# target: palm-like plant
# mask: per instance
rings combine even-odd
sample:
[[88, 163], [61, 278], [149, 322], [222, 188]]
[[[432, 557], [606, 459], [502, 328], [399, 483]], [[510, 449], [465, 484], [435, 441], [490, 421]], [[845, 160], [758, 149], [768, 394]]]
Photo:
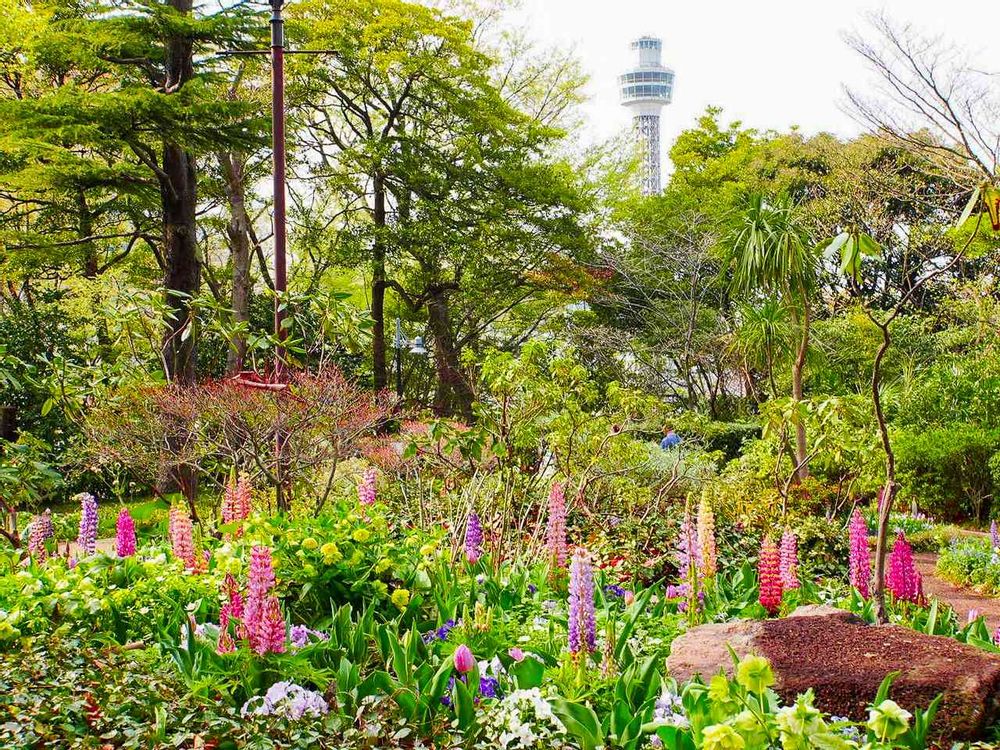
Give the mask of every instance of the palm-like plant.
[[[795, 202], [786, 196], [769, 198], [759, 193], [750, 193], [737, 215], [734, 228], [724, 244], [725, 256], [724, 273], [729, 273], [729, 286], [732, 294], [753, 298], [760, 296], [779, 298], [789, 313], [793, 325], [801, 332], [792, 371], [792, 396], [797, 402], [803, 398], [803, 371], [809, 343], [810, 314], [809, 302], [816, 285], [818, 269], [818, 252], [803, 214]], [[804, 422], [796, 420], [796, 460], [798, 477], [803, 480], [808, 474], [807, 446]]]
[[733, 333], [730, 349], [738, 358], [745, 370], [763, 370], [766, 375], [772, 399], [777, 396], [774, 374], [776, 364], [794, 351], [794, 331], [787, 308], [777, 297], [768, 297], [760, 304], [741, 304], [737, 311], [737, 326]]

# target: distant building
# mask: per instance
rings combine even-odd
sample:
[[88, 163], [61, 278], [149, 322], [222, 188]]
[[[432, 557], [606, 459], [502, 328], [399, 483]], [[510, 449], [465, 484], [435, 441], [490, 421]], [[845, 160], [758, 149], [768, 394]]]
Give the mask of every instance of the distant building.
[[621, 103], [632, 111], [634, 128], [643, 152], [642, 191], [646, 196], [661, 193], [660, 113], [663, 106], [670, 104], [675, 73], [661, 63], [662, 40], [644, 35], [630, 44], [631, 49], [637, 53], [636, 66], [619, 76]]

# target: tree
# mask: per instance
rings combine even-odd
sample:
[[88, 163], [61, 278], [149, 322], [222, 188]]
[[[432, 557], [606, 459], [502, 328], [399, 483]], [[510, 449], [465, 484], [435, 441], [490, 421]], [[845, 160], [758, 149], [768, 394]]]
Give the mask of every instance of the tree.
[[[736, 293], [747, 294], [761, 293], [778, 296], [788, 310], [799, 337], [792, 369], [792, 398], [797, 404], [803, 399], [803, 374], [809, 343], [810, 321], [810, 300], [816, 288], [818, 259], [811, 235], [797, 206], [786, 195], [770, 200], [758, 192], [749, 195], [725, 244], [726, 256], [725, 270], [731, 274], [730, 288]], [[808, 450], [804, 419], [797, 419], [795, 446], [796, 474], [800, 481], [808, 476]]]

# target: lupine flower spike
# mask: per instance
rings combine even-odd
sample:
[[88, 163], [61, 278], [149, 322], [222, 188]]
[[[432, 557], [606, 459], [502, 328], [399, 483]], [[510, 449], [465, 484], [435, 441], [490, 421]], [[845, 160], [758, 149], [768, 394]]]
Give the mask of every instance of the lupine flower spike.
[[194, 570], [198, 565], [193, 538], [193, 528], [191, 519], [186, 510], [179, 508], [171, 509], [172, 527], [171, 540], [172, 552], [175, 557], [183, 562], [186, 569]]
[[377, 492], [377, 473], [375, 468], [367, 468], [363, 474], [362, 480], [357, 489], [359, 502], [363, 505], [371, 505], [375, 503]]
[[44, 513], [35, 516], [31, 523], [28, 544], [29, 554], [38, 562], [44, 561], [48, 555], [46, 544], [54, 535], [54, 530], [50, 510], [46, 509]]
[[476, 512], [472, 511], [469, 515], [466, 526], [465, 545], [465, 552], [467, 560], [471, 564], [476, 563], [482, 554], [483, 533], [479, 518]]
[[794, 533], [790, 529], [786, 529], [782, 536], [780, 548], [780, 575], [783, 589], [787, 590], [799, 588], [797, 539]]
[[696, 577], [703, 567], [702, 555], [697, 532], [689, 514], [687, 512], [681, 525], [678, 539], [677, 560], [680, 573], [683, 581], [687, 582], [691, 581], [693, 576]]
[[868, 543], [868, 531], [866, 522], [859, 508], [855, 508], [849, 526], [849, 544], [850, 548], [849, 569], [849, 581], [852, 587], [856, 589], [863, 598], [867, 599], [870, 595], [871, 580], [872, 576], [870, 555]]
[[991, 545], [994, 551], [1000, 550], [1000, 532], [998, 529], [997, 523], [995, 520], [991, 522], [990, 531]]
[[697, 524], [697, 535], [702, 557], [702, 573], [705, 578], [713, 578], [717, 571], [717, 549], [715, 535], [715, 522], [713, 510], [707, 498], [702, 496], [699, 506]]
[[760, 604], [772, 615], [776, 615], [780, 607], [783, 593], [780, 569], [780, 555], [779, 550], [770, 537], [765, 537], [760, 550], [758, 561], [759, 598]]
[[96, 545], [98, 526], [98, 508], [96, 499], [90, 493], [80, 493], [77, 497], [81, 503], [81, 516], [79, 526], [78, 542], [84, 556], [93, 555], [96, 551]]
[[596, 644], [596, 624], [594, 598], [594, 586], [592, 562], [589, 553], [581, 548], [574, 553], [570, 566], [569, 597], [569, 611], [568, 636], [570, 653], [575, 656], [582, 652], [589, 653], [594, 651]]
[[886, 586], [896, 599], [921, 604], [924, 599], [921, 577], [915, 566], [911, 548], [905, 537], [904, 533], [900, 531], [895, 542], [890, 556], [888, 568], [886, 575]]
[[247, 639], [253, 649], [258, 651], [261, 646], [260, 632], [262, 623], [265, 618], [265, 611], [271, 591], [275, 584], [271, 552], [270, 548], [258, 545], [252, 548], [248, 580], [248, 592], [244, 607], [244, 625]]
[[122, 508], [117, 519], [116, 526], [116, 550], [118, 557], [129, 557], [135, 555], [136, 551], [136, 535], [134, 522], [127, 508]]
[[549, 494], [546, 534], [546, 543], [549, 560], [552, 565], [559, 568], [564, 568], [567, 561], [566, 523], [566, 513], [564, 485], [558, 482], [553, 484]]
[[258, 654], [275, 653], [284, 653], [286, 641], [286, 628], [277, 597], [272, 595], [266, 599], [259, 625], [255, 648]]

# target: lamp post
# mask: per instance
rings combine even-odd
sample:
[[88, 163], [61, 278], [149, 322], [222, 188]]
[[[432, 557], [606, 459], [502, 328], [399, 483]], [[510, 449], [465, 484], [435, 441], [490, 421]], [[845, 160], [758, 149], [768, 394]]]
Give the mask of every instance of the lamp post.
[[395, 328], [394, 345], [395, 355], [396, 389], [397, 397], [402, 400], [403, 392], [402, 369], [402, 349], [409, 348], [410, 354], [421, 356], [426, 355], [427, 351], [424, 345], [422, 337], [418, 336], [410, 340], [403, 336], [400, 318], [397, 317], [395, 321]]

